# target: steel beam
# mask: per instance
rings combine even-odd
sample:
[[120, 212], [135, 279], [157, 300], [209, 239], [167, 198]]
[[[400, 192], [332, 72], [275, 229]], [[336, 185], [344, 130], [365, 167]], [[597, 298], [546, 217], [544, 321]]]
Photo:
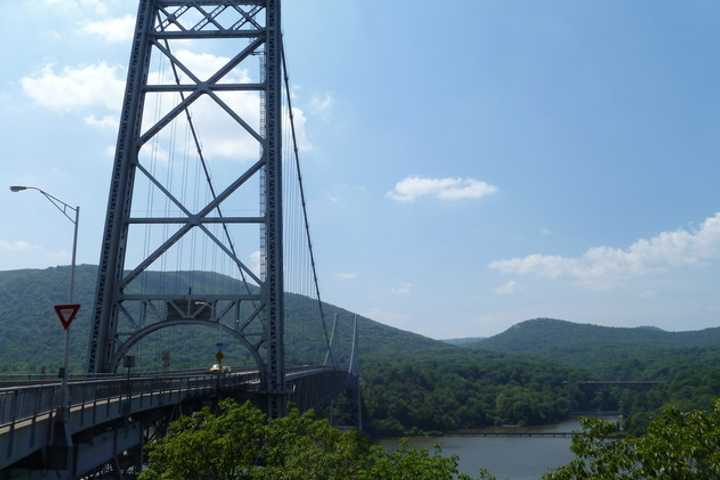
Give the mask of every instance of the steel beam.
[[[261, 224], [265, 223], [265, 217], [205, 217], [197, 221], [201, 224], [215, 224], [219, 223], [234, 224]], [[128, 224], [185, 224], [194, 222], [193, 218], [187, 217], [133, 217], [128, 219]]]
[[[162, 318], [163, 312], [154, 307], [154, 302], [178, 300], [174, 295], [129, 293], [126, 288], [185, 235], [195, 228], [202, 230], [237, 266], [240, 272], [257, 283], [259, 291], [247, 285], [247, 293], [197, 295], [188, 298], [207, 301], [252, 302], [254, 308], [247, 317], [233, 319], [237, 328], [225, 332], [239, 338], [257, 359], [265, 391], [272, 397], [269, 412], [274, 416], [284, 414], [285, 377], [283, 324], [284, 314], [282, 203], [282, 168], [281, 71], [280, 1], [205, 0], [139, 0], [139, 5], [110, 191], [101, 255], [95, 308], [91, 327], [88, 368], [90, 372], [112, 372], [129, 348], [149, 333], [169, 326], [208, 325], [207, 321], [199, 319], [172, 320]], [[256, 140], [262, 151], [258, 160], [216, 195], [200, 211], [193, 211], [165, 185], [138, 161], [138, 152], [142, 145], [154, 139], [168, 125], [183, 114], [194, 130], [189, 107], [203, 95], [209, 95], [219, 107], [218, 115], [227, 114]], [[171, 49], [171, 39], [221, 39], [226, 38], [248, 38], [226, 64], [205, 81], [174, 55]], [[230, 243], [230, 248], [209, 230], [209, 224], [260, 225], [264, 236], [260, 244], [268, 267], [266, 278], [260, 278], [241, 262]], [[160, 247], [141, 258], [137, 266], [127, 268], [125, 262], [129, 225], [172, 225], [179, 225], [177, 231], [160, 243]], [[180, 210], [174, 216], [130, 216], [135, 176], [138, 170]], [[261, 204], [264, 211], [258, 216], [223, 217], [221, 206], [236, 190], [263, 171]], [[260, 94], [264, 111], [260, 134], [254, 130], [242, 116], [215, 93], [225, 91], [254, 91]], [[181, 95], [181, 101], [146, 131], [141, 130], [146, 93], [172, 93]], [[140, 302], [156, 311], [150, 324], [128, 325], [137, 329], [122, 343], [118, 335], [118, 315], [126, 308], [122, 302]], [[261, 83], [220, 83], [238, 64], [257, 55], [265, 55]], [[149, 63], [153, 55], [165, 56], [169, 60], [175, 76], [175, 84], [148, 85]], [[261, 340], [249, 342], [245, 337], [255, 336], [259, 330], [263, 331]], [[206, 170], [205, 179], [213, 190], [210, 177]], [[182, 72], [187, 83], [182, 84], [178, 72]], [[215, 321], [214, 325], [230, 328]], [[227, 23], [227, 15], [235, 16]], [[200, 151], [199, 140], [193, 138]]]
[[267, 219], [264, 242], [267, 277], [263, 287], [266, 306], [266, 342], [268, 353], [267, 389], [269, 394], [268, 411], [269, 415], [274, 418], [285, 415], [286, 408], [284, 330], [283, 238], [282, 191], [282, 134], [281, 107], [282, 103], [281, 90], [281, 56], [282, 44], [280, 0], [266, 0], [265, 82], [268, 86], [265, 95], [265, 198], [265, 215]]
[[162, 8], [171, 7], [193, 7], [198, 3], [204, 6], [223, 5], [231, 5], [258, 6], [263, 7], [267, 4], [266, 0], [203, 0], [198, 2], [198, 0], [156, 0], [157, 5]]
[[[241, 84], [231, 83], [225, 84], [216, 84], [208, 86], [209, 91], [262, 91], [266, 88], [264, 84], [258, 83], [245, 83]], [[154, 92], [169, 93], [178, 92], [192, 92], [198, 89], [198, 84], [183, 84], [181, 85], [148, 85], [144, 87], [144, 92]]]
[[210, 30], [206, 31], [168, 31], [160, 33], [154, 33], [153, 36], [158, 39], [176, 40], [177, 39], [222, 39], [245, 38], [257, 38], [263, 36], [264, 32], [255, 30], [229, 30], [217, 31]]
[[137, 144], [144, 106], [144, 94], [141, 89], [147, 82], [151, 54], [150, 37], [153, 29], [154, 9], [152, 0], [140, 0], [127, 78], [125, 94], [120, 121], [117, 145], [111, 181], [99, 266], [95, 304], [89, 342], [88, 367], [89, 372], [103, 372], [108, 370], [113, 348], [113, 339], [117, 329], [118, 307], [115, 297], [117, 293], [117, 283], [123, 274], [128, 228], [126, 221], [130, 213], [138, 151]]

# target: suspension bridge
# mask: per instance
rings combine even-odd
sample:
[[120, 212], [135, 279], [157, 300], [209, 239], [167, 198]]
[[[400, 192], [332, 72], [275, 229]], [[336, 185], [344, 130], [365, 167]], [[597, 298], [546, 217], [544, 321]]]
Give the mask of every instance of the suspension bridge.
[[[358, 399], [357, 322], [352, 326], [351, 344], [341, 345], [336, 338], [337, 319], [328, 329], [319, 286], [300, 160], [305, 135], [297, 121], [282, 32], [280, 0], [140, 0], [132, 45], [109, 190], [94, 306], [92, 310], [85, 375], [65, 375], [65, 381], [44, 377], [11, 377], [0, 379], [0, 478], [120, 478], [143, 467], [143, 444], [164, 433], [170, 420], [225, 397], [253, 400], [272, 417], [284, 416], [290, 401], [302, 409], [327, 407], [340, 393], [349, 392]], [[300, 340], [323, 346], [302, 357], [286, 354], [286, 326], [293, 321]], [[312, 311], [290, 311], [285, 303], [295, 294], [314, 299]], [[216, 350], [219, 367], [209, 373], [204, 358]], [[170, 357], [184, 360], [185, 368], [170, 368]]]

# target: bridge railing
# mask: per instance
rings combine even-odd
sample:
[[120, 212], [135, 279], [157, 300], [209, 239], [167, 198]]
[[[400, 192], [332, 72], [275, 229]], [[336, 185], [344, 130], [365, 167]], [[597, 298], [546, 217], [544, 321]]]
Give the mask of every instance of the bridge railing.
[[[93, 379], [78, 381], [72, 381], [68, 384], [69, 396], [68, 406], [73, 410], [79, 410], [82, 416], [85, 411], [107, 405], [125, 398], [140, 398], [141, 403], [145, 397], [151, 403], [156, 396], [177, 395], [180, 400], [189, 392], [197, 392], [221, 388], [230, 388], [245, 384], [259, 383], [259, 374], [255, 371], [227, 374], [208, 374], [188, 376], [157, 376], [126, 378], [118, 376], [108, 379]], [[28, 421], [35, 422], [39, 417], [48, 416], [65, 407], [62, 385], [57, 382], [38, 385], [30, 385], [0, 388], [0, 429], [10, 426], [13, 430], [19, 423]]]
[[[0, 386], [0, 434], [8, 425], [12, 431], [18, 424], [46, 419], [56, 414], [59, 409], [69, 407], [72, 412], [80, 412], [81, 419], [85, 419], [85, 412], [104, 407], [110, 409], [110, 405], [129, 398], [139, 401], [141, 406], [146, 400], [150, 406], [156, 398], [166, 399], [175, 394], [178, 402], [187, 397], [211, 390], [234, 388], [242, 385], [246, 388], [260, 388], [260, 373], [252, 368], [223, 374], [210, 374], [203, 370], [181, 371], [128, 377], [123, 375], [101, 376], [82, 376], [71, 378], [68, 384], [69, 401], [65, 402], [60, 381], [55, 380], [4, 387]], [[287, 381], [333, 369], [327, 366], [304, 365], [287, 368]]]
[[[0, 388], [24, 385], [41, 384], [60, 382], [59, 376], [53, 374], [33, 373], [22, 373], [8, 373], [0, 374]], [[207, 369], [184, 369], [186, 370], [166, 371], [135, 371], [130, 374], [130, 378], [151, 377], [187, 377], [193, 375], [202, 375], [208, 373]], [[127, 373], [94, 373], [92, 374], [83, 373], [79, 374], [69, 374], [69, 381], [77, 381], [126, 378]], [[233, 370], [234, 373], [240, 373], [254, 371], [255, 369], [248, 368], [244, 369]]]

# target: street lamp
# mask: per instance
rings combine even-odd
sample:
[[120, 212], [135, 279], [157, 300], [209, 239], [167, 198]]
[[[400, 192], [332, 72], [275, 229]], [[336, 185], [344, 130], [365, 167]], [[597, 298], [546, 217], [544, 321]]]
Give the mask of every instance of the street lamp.
[[[39, 192], [74, 225], [74, 229], [70, 277], [69, 296], [69, 304], [73, 303], [77, 244], [79, 217], [80, 211], [79, 205], [74, 207], [37, 187], [14, 185], [9, 187], [11, 192], [20, 192], [28, 190], [34, 190]], [[69, 328], [65, 328], [65, 340], [64, 363], [62, 379], [62, 385], [65, 398], [65, 403], [69, 402], [67, 387], [67, 383], [69, 356]], [[69, 212], [75, 213], [72, 217]]]
[[[70, 222], [74, 224], [74, 231], [71, 266], [69, 294], [69, 299], [68, 303], [72, 303], [74, 294], [74, 284], [76, 260], [77, 239], [79, 218], [80, 209], [79, 206], [74, 207], [37, 187], [14, 185], [9, 187], [11, 192], [19, 192], [29, 190], [33, 190], [37, 191], [47, 198]], [[69, 212], [73, 212], [75, 216], [70, 216]]]

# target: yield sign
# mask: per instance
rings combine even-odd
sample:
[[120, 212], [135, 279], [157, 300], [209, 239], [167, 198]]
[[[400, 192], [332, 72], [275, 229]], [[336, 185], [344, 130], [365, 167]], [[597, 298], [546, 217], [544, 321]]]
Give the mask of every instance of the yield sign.
[[80, 308], [80, 304], [63, 304], [59, 305], [55, 305], [54, 308], [57, 315], [64, 329], [67, 330], [74, 319], [76, 315]]

